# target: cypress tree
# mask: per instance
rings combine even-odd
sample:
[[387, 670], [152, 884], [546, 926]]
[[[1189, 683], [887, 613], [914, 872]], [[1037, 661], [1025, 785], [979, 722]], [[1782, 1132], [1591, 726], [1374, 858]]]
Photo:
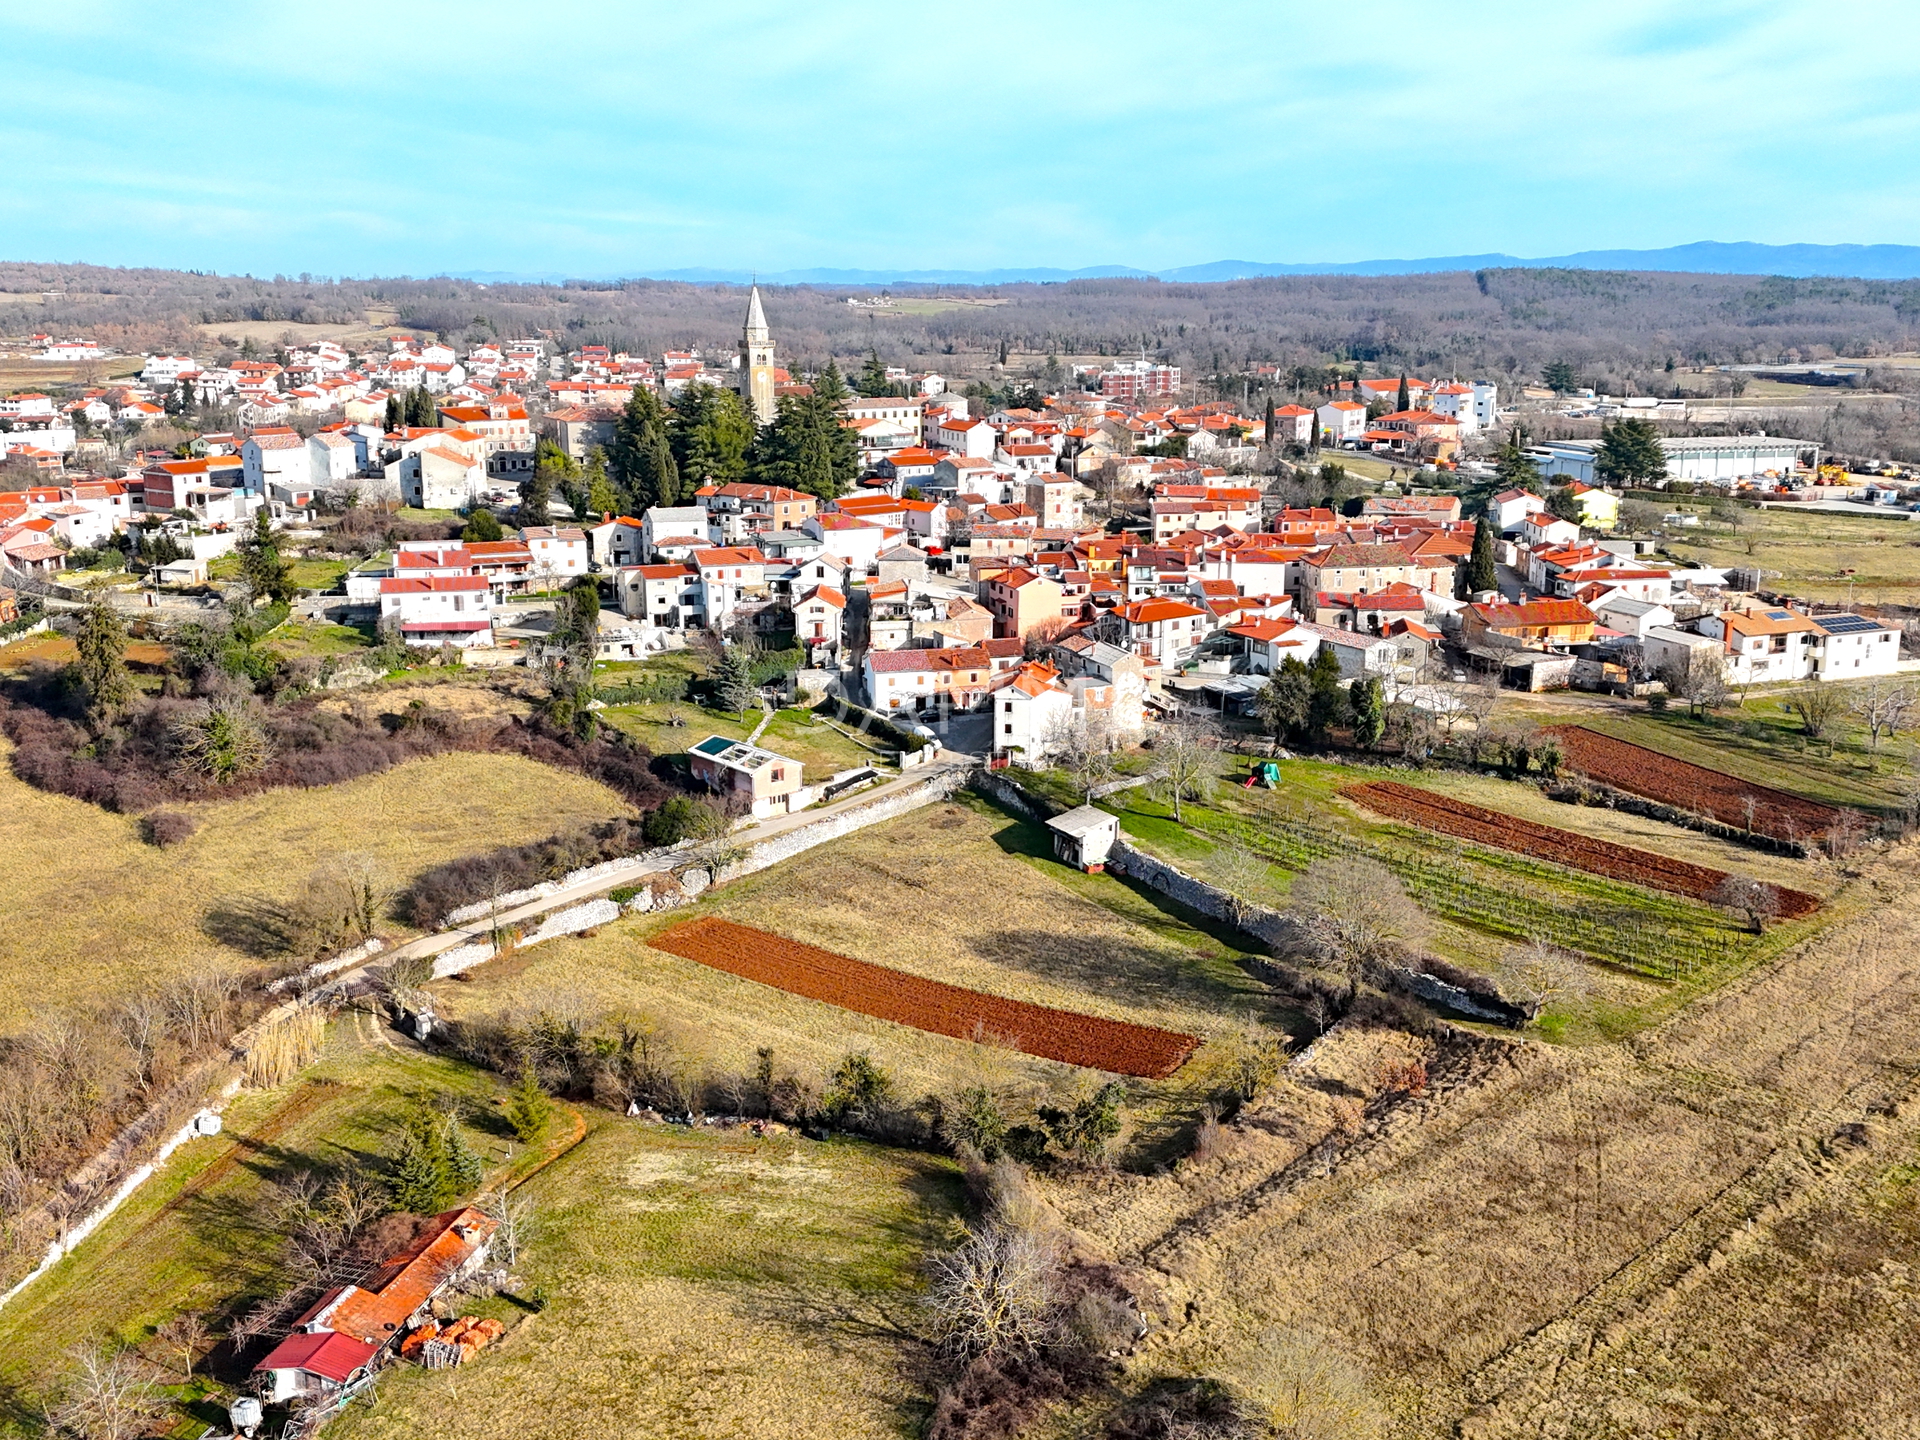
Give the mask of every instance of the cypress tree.
[[1408, 380], [1404, 373], [1400, 378], [1396, 397], [1395, 412], [1404, 412], [1408, 410], [1410, 405], [1410, 394]]
[[405, 412], [401, 395], [397, 392], [389, 392], [386, 400], [385, 417], [385, 428], [389, 431], [399, 430], [405, 421]]
[[1265, 410], [1263, 436], [1264, 441], [1269, 447], [1273, 443], [1275, 430], [1275, 405], [1270, 395], [1266, 402]]
[[1348, 704], [1352, 715], [1354, 740], [1361, 748], [1370, 749], [1377, 745], [1385, 732], [1385, 701], [1382, 683], [1377, 676], [1361, 676], [1352, 682], [1348, 691]]
[[1494, 527], [1490, 513], [1483, 513], [1476, 521], [1474, 538], [1468, 563], [1464, 569], [1464, 588], [1467, 594], [1498, 590], [1498, 579], [1496, 563]]

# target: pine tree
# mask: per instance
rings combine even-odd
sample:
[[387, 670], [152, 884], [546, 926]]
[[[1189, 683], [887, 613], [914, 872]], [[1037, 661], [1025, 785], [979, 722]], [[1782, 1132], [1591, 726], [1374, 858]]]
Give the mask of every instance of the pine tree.
[[755, 448], [752, 473], [759, 483], [785, 486], [826, 500], [837, 498], [859, 477], [858, 445], [852, 432], [840, 423], [840, 413], [818, 392], [811, 396], [781, 396], [773, 425], [763, 431]]
[[740, 715], [756, 704], [759, 692], [753, 678], [753, 658], [746, 645], [726, 644], [714, 677], [715, 689], [722, 705]]
[[609, 459], [622, 494], [635, 514], [655, 506], [673, 506], [681, 497], [680, 477], [667, 434], [667, 415], [657, 396], [647, 387], [637, 385], [615, 428]]
[[551, 1103], [543, 1089], [531, 1064], [523, 1065], [520, 1077], [505, 1106], [505, 1117], [517, 1137], [524, 1143], [531, 1144], [545, 1132], [551, 1117]]
[[581, 481], [581, 500], [586, 512], [584, 518], [600, 517], [611, 513], [618, 505], [618, 498], [608, 473], [605, 452], [596, 446], [590, 453]]
[[457, 1117], [449, 1114], [445, 1123], [445, 1148], [447, 1172], [456, 1195], [469, 1195], [478, 1189], [484, 1175], [483, 1160], [467, 1143]]
[[1526, 489], [1539, 483], [1539, 474], [1535, 462], [1524, 453], [1528, 438], [1526, 432], [1516, 423], [1509, 433], [1508, 439], [1497, 452], [1495, 480], [1502, 489]]
[[423, 1107], [408, 1118], [401, 1136], [399, 1153], [395, 1161], [391, 1183], [392, 1197], [397, 1209], [423, 1215], [435, 1214], [444, 1209], [456, 1193], [456, 1183], [449, 1160], [446, 1125], [442, 1117]]
[[748, 454], [756, 429], [738, 393], [704, 384], [687, 386], [673, 401], [666, 429], [677, 469], [689, 488], [708, 484], [725, 485], [746, 478]]
[[812, 387], [815, 397], [832, 406], [849, 398], [851, 394], [835, 361], [830, 356], [824, 368], [815, 379]]
[[891, 384], [887, 376], [885, 366], [878, 356], [877, 347], [871, 349], [855, 387], [863, 397], [880, 397], [889, 395]]
[[240, 541], [237, 547], [241, 558], [241, 574], [256, 598], [265, 598], [276, 604], [286, 604], [293, 596], [292, 564], [281, 556], [277, 539], [272, 533], [268, 512], [263, 508], [257, 512], [253, 532]]
[[1463, 571], [1465, 591], [1469, 594], [1498, 590], [1498, 580], [1495, 544], [1496, 538], [1492, 518], [1489, 513], [1482, 513], [1477, 519], [1470, 557]]

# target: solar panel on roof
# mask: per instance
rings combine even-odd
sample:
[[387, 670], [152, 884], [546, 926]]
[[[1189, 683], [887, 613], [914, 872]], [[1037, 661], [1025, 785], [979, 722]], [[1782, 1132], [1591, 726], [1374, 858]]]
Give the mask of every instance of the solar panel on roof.
[[1879, 623], [1865, 617], [1856, 615], [1837, 615], [1829, 617], [1821, 617], [1815, 622], [1826, 632], [1836, 634], [1859, 633], [1881, 629]]
[[1787, 612], [1781, 611], [1772, 611], [1766, 613], [1766, 618], [1775, 621], [1788, 621], [1790, 617]]

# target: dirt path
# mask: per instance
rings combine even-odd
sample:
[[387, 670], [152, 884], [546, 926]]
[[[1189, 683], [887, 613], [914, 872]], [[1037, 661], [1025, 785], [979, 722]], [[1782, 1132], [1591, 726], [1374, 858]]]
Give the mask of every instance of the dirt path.
[[[1267, 1329], [1302, 1331], [1348, 1354], [1395, 1406], [1401, 1434], [1762, 1436], [1800, 1432], [1816, 1412], [1832, 1434], [1914, 1433], [1877, 1425], [1920, 1391], [1920, 1360], [1906, 1341], [1914, 1316], [1879, 1293], [1920, 1260], [1912, 1238], [1882, 1201], [1920, 1148], [1920, 886], [1900, 873], [1913, 855], [1880, 863], [1880, 905], [1628, 1044], [1572, 1051], [1530, 1046], [1471, 1079], [1375, 1118], [1350, 1145], [1306, 1150], [1251, 1133], [1215, 1173], [1088, 1188], [1070, 1219], [1162, 1283], [1171, 1324], [1159, 1344], [1168, 1367], [1229, 1372]], [[1844, 1271], [1853, 1309], [1835, 1317], [1827, 1231], [1810, 1228], [1813, 1216], [1879, 1240], [1854, 1244]], [[1795, 1374], [1823, 1375], [1819, 1408], [1795, 1392]], [[1795, 1311], [1777, 1299], [1798, 1286], [1819, 1298]], [[1267, 1145], [1273, 1164], [1249, 1164]]]

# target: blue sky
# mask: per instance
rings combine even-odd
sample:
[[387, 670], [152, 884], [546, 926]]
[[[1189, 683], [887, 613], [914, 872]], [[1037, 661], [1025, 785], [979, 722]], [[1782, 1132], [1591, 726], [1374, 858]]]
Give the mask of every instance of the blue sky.
[[1328, 5], [1323, 3], [850, 5], [833, 3], [362, 3], [285, 7], [11, 0], [0, 14], [0, 252], [8, 258], [334, 275], [460, 272], [644, 273], [679, 267], [960, 267], [1340, 260], [1500, 251], [1526, 256], [1701, 240], [1920, 243], [1919, 4], [1904, 0], [1839, 5], [1728, 0]]

